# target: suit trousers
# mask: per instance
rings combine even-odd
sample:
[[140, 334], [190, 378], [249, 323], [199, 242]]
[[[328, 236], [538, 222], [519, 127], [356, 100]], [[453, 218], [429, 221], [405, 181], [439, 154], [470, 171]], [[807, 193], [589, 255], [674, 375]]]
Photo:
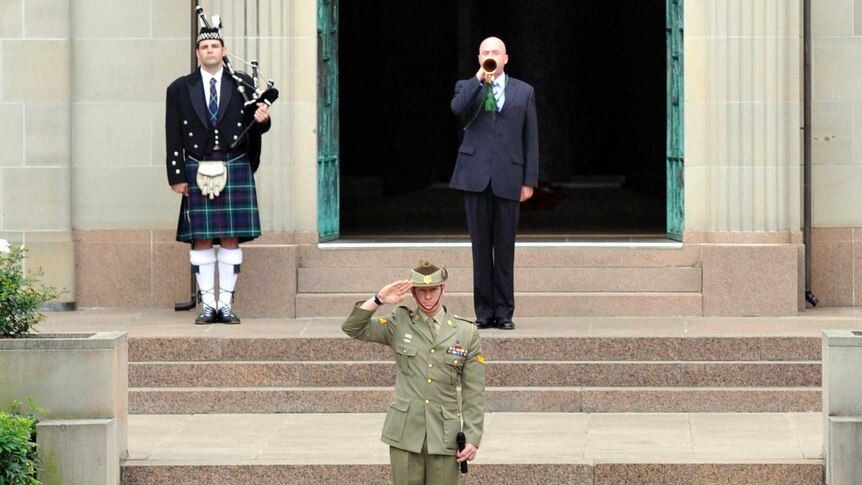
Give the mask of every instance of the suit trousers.
[[514, 312], [514, 263], [515, 243], [519, 214], [519, 201], [502, 198], [495, 195], [489, 185], [482, 193], [465, 192], [465, 206], [472, 247], [474, 291], [474, 305], [477, 321], [489, 322], [493, 320], [502, 321], [511, 320]]
[[393, 485], [457, 485], [459, 468], [454, 455], [429, 455], [427, 449], [427, 439], [423, 446], [421, 453], [417, 454], [390, 446], [391, 477]]

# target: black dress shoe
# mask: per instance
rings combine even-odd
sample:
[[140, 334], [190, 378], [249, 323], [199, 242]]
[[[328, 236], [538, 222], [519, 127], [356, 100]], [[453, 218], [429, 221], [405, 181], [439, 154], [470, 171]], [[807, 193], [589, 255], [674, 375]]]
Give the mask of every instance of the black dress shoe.
[[484, 329], [495, 328], [495, 324], [493, 320], [489, 321], [476, 320], [476, 325], [478, 329]]
[[223, 307], [218, 310], [218, 322], [225, 324], [240, 324], [241, 322], [240, 318], [232, 312], [231, 308], [227, 307]]
[[503, 320], [498, 322], [497, 328], [504, 330], [512, 330], [516, 327], [515, 326], [514, 322], [511, 320]]
[[195, 320], [195, 324], [211, 324], [216, 323], [217, 314], [215, 309], [207, 305], [203, 305], [201, 313], [197, 316]]

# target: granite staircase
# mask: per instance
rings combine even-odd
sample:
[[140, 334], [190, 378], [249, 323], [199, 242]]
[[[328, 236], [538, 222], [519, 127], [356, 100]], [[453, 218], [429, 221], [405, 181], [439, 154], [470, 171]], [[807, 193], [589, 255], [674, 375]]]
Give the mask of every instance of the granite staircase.
[[[489, 412], [815, 412], [821, 408], [820, 387], [819, 339], [813, 338], [767, 337], [515, 337], [500, 331], [483, 339], [483, 349], [488, 361], [486, 384]], [[385, 411], [396, 375], [388, 348], [342, 338], [222, 338], [164, 338], [134, 339], [130, 346], [129, 383], [130, 414], [264, 413], [364, 413]]]
[[[711, 419], [719, 429], [742, 418], [754, 422], [776, 420], [818, 422], [814, 414], [820, 410], [820, 339], [813, 337], [755, 335], [743, 336], [629, 336], [614, 336], [614, 327], [627, 321], [613, 321], [603, 332], [596, 332], [591, 319], [546, 318], [522, 318], [523, 325], [513, 332], [482, 331], [487, 366], [488, 426], [497, 417], [516, 424], [503, 434], [516, 437], [512, 448], [494, 451], [492, 437], [484, 447], [486, 461], [476, 463], [460, 483], [619, 485], [625, 484], [664, 485], [820, 485], [822, 470], [821, 460], [778, 458], [769, 454], [730, 458], [707, 454], [685, 453], [657, 456], [643, 446], [668, 432], [652, 425], [669, 419], [686, 429], [699, 419]], [[311, 319], [293, 336], [233, 335], [222, 326], [219, 336], [132, 338], [129, 350], [129, 413], [142, 419], [216, 420], [226, 427], [271, 427], [269, 420], [282, 419], [315, 424], [325, 433], [293, 431], [287, 434], [305, 444], [303, 450], [241, 458], [243, 446], [209, 458], [129, 460], [123, 467], [123, 484], [184, 483], [388, 484], [388, 466], [377, 439], [394, 380], [394, 364], [388, 348], [340, 337], [338, 319]], [[638, 453], [613, 453], [606, 450], [584, 451], [583, 435], [570, 430], [595, 426], [606, 418], [616, 423], [617, 432], [626, 433], [628, 419], [646, 420], [634, 427], [647, 430], [643, 436], [628, 437]], [[554, 455], [514, 450], [534, 438], [533, 431], [556, 443]], [[367, 459], [340, 457], [336, 449], [342, 436], [370, 449]], [[328, 461], [304, 450], [329, 446]], [[367, 423], [364, 439], [353, 435], [358, 423]], [[201, 431], [217, 441], [223, 439], [221, 432]], [[235, 439], [251, 439], [239, 430]], [[668, 433], [669, 444], [677, 439]], [[219, 427], [201, 424], [202, 429]]]
[[[821, 485], [817, 429], [820, 407], [820, 341], [817, 337], [764, 332], [726, 332], [717, 321], [714, 330], [689, 333], [681, 316], [701, 316], [703, 302], [699, 247], [606, 248], [519, 246], [516, 251], [516, 331], [483, 330], [483, 350], [488, 362], [486, 433], [481, 458], [461, 480], [461, 484], [690, 485]], [[365, 299], [388, 282], [407, 277], [404, 271], [421, 258], [431, 258], [451, 269], [445, 303], [455, 313], [472, 316], [470, 247], [404, 248], [298, 247], [295, 308], [298, 320], [246, 323], [235, 329], [217, 325], [194, 336], [140, 336], [129, 340], [129, 419], [144, 431], [150, 455], [130, 457], [123, 467], [123, 484], [213, 483], [381, 485], [388, 483], [388, 453], [378, 436], [396, 372], [390, 349], [349, 339], [340, 332], [340, 322], [354, 302]]]

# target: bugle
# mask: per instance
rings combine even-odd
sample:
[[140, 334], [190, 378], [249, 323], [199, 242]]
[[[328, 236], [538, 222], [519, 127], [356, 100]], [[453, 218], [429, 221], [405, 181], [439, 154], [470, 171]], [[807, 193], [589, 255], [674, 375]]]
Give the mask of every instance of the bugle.
[[494, 75], [497, 68], [497, 63], [495, 59], [491, 58], [487, 58], [482, 62], [481, 66], [482, 70], [485, 74], [485, 79], [488, 84], [492, 84], [494, 81]]

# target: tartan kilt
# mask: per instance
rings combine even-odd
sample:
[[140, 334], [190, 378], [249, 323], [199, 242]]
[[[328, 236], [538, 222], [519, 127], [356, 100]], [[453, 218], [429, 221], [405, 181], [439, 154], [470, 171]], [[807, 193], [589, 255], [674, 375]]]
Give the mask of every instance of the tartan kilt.
[[196, 178], [199, 162], [190, 156], [186, 160], [187, 179], [189, 186], [189, 197], [182, 197], [176, 239], [182, 242], [191, 242], [197, 239], [215, 239], [214, 244], [219, 244], [222, 237], [237, 238], [242, 242], [253, 240], [261, 235], [259, 214], [254, 179], [248, 156], [244, 154], [227, 161], [228, 180], [223, 191], [213, 199], [203, 196], [196, 182]]

